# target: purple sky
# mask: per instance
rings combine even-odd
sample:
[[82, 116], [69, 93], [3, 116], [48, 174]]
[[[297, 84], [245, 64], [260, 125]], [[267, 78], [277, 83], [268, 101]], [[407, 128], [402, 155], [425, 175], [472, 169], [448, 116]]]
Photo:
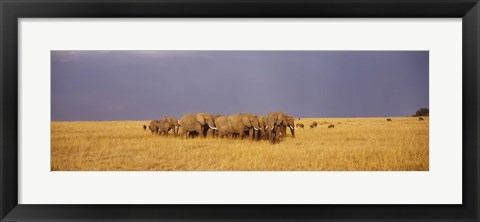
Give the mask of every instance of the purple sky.
[[298, 117], [375, 117], [412, 115], [420, 108], [429, 106], [429, 51], [51, 51], [52, 95], [52, 121], [144, 120], [157, 119], [163, 116], [175, 116], [179, 118], [186, 113], [204, 112], [227, 115], [235, 113], [250, 112], [263, 116], [270, 111], [282, 111]]

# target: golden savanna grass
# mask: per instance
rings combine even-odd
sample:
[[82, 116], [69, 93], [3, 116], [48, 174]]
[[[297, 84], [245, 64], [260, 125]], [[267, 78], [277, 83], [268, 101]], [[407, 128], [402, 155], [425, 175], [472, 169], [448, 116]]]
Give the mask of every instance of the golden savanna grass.
[[[238, 140], [213, 138], [178, 138], [155, 135], [143, 130], [142, 125], [148, 125], [148, 121], [77, 122], [51, 122], [51, 169], [55, 171], [165, 171], [302, 171], [429, 171], [429, 120], [421, 121], [412, 117], [401, 118], [391, 118], [393, 122], [387, 122], [385, 118], [302, 118], [294, 123], [305, 123], [305, 129], [296, 129], [296, 138], [291, 138], [289, 130], [286, 138], [278, 144], [273, 145], [266, 141], [251, 141], [251, 139]], [[328, 129], [326, 123], [311, 130], [308, 126], [312, 121], [333, 123], [336, 128]]]

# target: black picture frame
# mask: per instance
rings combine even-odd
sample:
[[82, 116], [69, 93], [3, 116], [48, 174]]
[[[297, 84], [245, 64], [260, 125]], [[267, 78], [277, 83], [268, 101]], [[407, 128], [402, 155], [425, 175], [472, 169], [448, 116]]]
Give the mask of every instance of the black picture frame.
[[[480, 6], [477, 0], [276, 0], [145, 0], [141, 1], [129, 0], [110, 1], [106, 0], [95, 1], [89, 0], [0, 0], [1, 30], [0, 120], [0, 217], [2, 221], [102, 221], [106, 220], [139, 221], [153, 220], [168, 221], [188, 221], [192, 220], [213, 221], [307, 221], [369, 221], [374, 220], [389, 221], [479, 221], [479, 141], [478, 137], [479, 117], [479, 74]], [[150, 17], [204, 17], [221, 18], [234, 17], [283, 18], [299, 17], [400, 18], [436, 18], [451, 17], [462, 18], [463, 70], [462, 78], [463, 138], [463, 186], [463, 205], [32, 205], [18, 204], [18, 72], [18, 18], [52, 18], [69, 18], [80, 17], [95, 18]]]

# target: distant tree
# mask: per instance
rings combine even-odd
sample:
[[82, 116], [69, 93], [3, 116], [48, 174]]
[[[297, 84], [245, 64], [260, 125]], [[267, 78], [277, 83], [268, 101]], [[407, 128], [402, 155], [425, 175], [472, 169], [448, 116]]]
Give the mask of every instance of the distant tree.
[[429, 116], [429, 109], [427, 108], [422, 108], [418, 110], [417, 110], [415, 115], [413, 116]]

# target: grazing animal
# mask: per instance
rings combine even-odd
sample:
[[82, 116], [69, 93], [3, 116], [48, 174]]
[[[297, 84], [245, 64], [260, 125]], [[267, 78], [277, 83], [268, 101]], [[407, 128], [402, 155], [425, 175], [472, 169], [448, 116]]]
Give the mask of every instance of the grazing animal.
[[298, 118], [298, 120], [301, 120], [301, 118]]
[[304, 124], [298, 123], [300, 124], [296, 124], [296, 128], [302, 128], [303, 129], [304, 128]]
[[265, 139], [269, 139], [267, 137], [267, 118], [264, 116], [258, 116], [260, 129], [257, 134], [256, 137], [257, 140]]
[[144, 125], [143, 126], [144, 131], [146, 131], [147, 127], [148, 126]]
[[[217, 137], [219, 133], [218, 127], [214, 126], [218, 129], [213, 129], [209, 131], [212, 136], [213, 137]], [[215, 123], [215, 121], [218, 117], [222, 117], [224, 115], [218, 114], [214, 114], [216, 115], [212, 115], [214, 123]]]
[[[267, 118], [267, 123], [268, 137], [271, 143], [276, 143], [280, 141], [280, 135], [283, 130], [284, 126], [285, 127], [285, 131], [283, 132], [286, 132], [286, 123], [287, 117], [285, 113], [281, 112], [269, 112]], [[292, 133], [292, 137], [294, 135], [293, 131]]]
[[215, 130], [217, 133], [216, 137], [217, 136], [222, 138], [224, 137], [228, 137], [231, 133], [228, 123], [227, 118], [227, 116], [217, 116], [219, 117], [214, 117], [214, 123], [217, 130]]
[[419, 121], [423, 121], [424, 119], [421, 117], [419, 117]]
[[386, 121], [390, 121], [391, 123], [392, 119], [388, 118], [387, 120], [386, 118]]
[[285, 119], [285, 121], [284, 121], [281, 134], [282, 134], [282, 137], [286, 137], [286, 131], [287, 127], [290, 128], [290, 131], [293, 138], [295, 138], [294, 129], [295, 125], [294, 121], [294, 117], [290, 115], [284, 113]]
[[179, 120], [174, 117], [164, 117], [159, 120], [157, 125], [159, 134], [163, 134], [167, 136], [169, 131], [172, 130], [174, 136], [177, 136], [180, 125], [179, 125], [178, 121]]
[[336, 127], [332, 124], [328, 126], [328, 128], [332, 128]]
[[259, 131], [260, 129], [259, 123], [258, 116], [255, 115], [250, 113], [244, 113], [242, 114], [233, 114], [227, 117], [227, 122], [233, 138], [238, 138], [243, 139], [246, 134], [246, 132], [248, 132], [248, 136], [251, 136], [253, 141], [255, 138], [255, 131]]
[[317, 127], [318, 123], [315, 121], [310, 124], [310, 128], [314, 128]]
[[[201, 135], [205, 138], [209, 129], [215, 130], [218, 129], [214, 127], [214, 123], [212, 115], [211, 115], [207, 113], [197, 113], [195, 114], [185, 114], [179, 121], [180, 127], [181, 129], [179, 135], [184, 136], [182, 135], [187, 135], [193, 138], [196, 135]], [[197, 133], [192, 133], [195, 132]]]
[[150, 124], [149, 128], [152, 134], [160, 132], [159, 131], [159, 120], [152, 120], [150, 123]]

